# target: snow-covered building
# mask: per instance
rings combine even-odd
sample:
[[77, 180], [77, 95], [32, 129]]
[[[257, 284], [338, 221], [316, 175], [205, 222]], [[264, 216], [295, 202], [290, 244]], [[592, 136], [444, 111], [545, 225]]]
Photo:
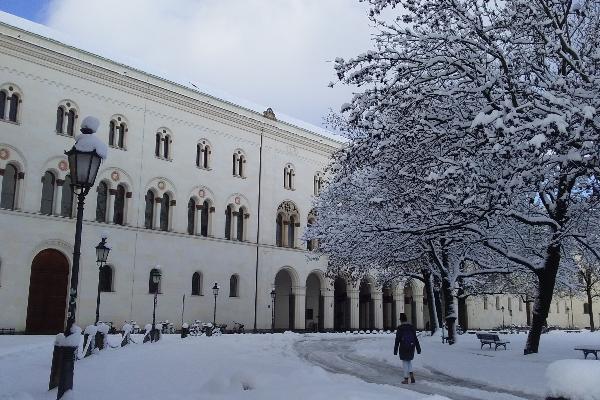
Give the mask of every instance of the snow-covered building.
[[[98, 174], [95, 187], [86, 198], [77, 315], [78, 324], [85, 325], [94, 322], [97, 290], [101, 290], [100, 319], [120, 325], [125, 319], [144, 323], [152, 319], [154, 290], [158, 289], [157, 320], [212, 320], [214, 310], [213, 283], [221, 286], [216, 301], [216, 319], [231, 326], [235, 321], [260, 330], [270, 329], [273, 315], [271, 291], [275, 287], [275, 328], [310, 330], [393, 328], [400, 312], [406, 311], [420, 329], [429, 324], [423, 287], [416, 283], [384, 290], [367, 281], [358, 284], [326, 278], [326, 260], [311, 261], [307, 255], [317, 244], [300, 240], [304, 229], [316, 217], [311, 211], [312, 197], [319, 192], [330, 155], [344, 143], [331, 134], [264, 109], [207, 94], [189, 82], [179, 82], [141, 71], [84, 50], [46, 27], [0, 12], [0, 304], [0, 327], [32, 332], [57, 332], [64, 326], [75, 226], [75, 205], [64, 151], [72, 147], [81, 119], [91, 114], [102, 121], [97, 135], [109, 146], [109, 153]], [[496, 300], [469, 299], [461, 305], [469, 328], [499, 326], [502, 320], [498, 300], [506, 306], [505, 323], [525, 323], [525, 307], [516, 298]], [[98, 271], [94, 248], [105, 232], [112, 248], [107, 265]], [[575, 300], [574, 325], [587, 326], [581, 301]], [[561, 302], [560, 311], [550, 323], [570, 325]], [[163, 276], [158, 288], [149, 280], [152, 269], [159, 268]]]

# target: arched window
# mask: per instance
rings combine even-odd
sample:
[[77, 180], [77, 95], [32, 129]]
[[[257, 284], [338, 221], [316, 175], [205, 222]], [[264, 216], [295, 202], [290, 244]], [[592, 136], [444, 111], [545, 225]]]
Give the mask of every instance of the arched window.
[[321, 174], [322, 173], [316, 173], [314, 177], [314, 195], [317, 196], [319, 195], [323, 186], [323, 178]]
[[244, 175], [244, 167], [243, 165], [245, 161], [245, 157], [242, 155], [240, 155], [238, 159], [238, 175], [241, 177], [245, 176]]
[[127, 127], [125, 123], [121, 123], [119, 126], [118, 146], [120, 149], [124, 149], [125, 137], [125, 135], [127, 131]]
[[484, 310], [487, 310], [488, 308], [488, 297], [484, 295], [483, 300], [483, 306]]
[[244, 208], [240, 208], [237, 217], [237, 240], [239, 241], [243, 241], [244, 239], [244, 230], [245, 214], [245, 210]]
[[201, 236], [207, 237], [208, 236], [209, 226], [210, 220], [209, 222], [210, 214], [210, 205], [208, 201], [204, 201], [202, 206], [201, 215]]
[[5, 119], [6, 115], [6, 108], [7, 96], [7, 92], [3, 90], [0, 90], [0, 119]]
[[9, 121], [13, 122], [17, 122], [18, 110], [20, 99], [19, 95], [13, 92], [10, 98], [9, 120]]
[[152, 269], [149, 274], [149, 289], [148, 289], [150, 294], [158, 293], [162, 293], [161, 290], [161, 286], [162, 278], [158, 283], [154, 283], [153, 279], [152, 278], [153, 275], [157, 269]]
[[[317, 246], [316, 244], [317, 240], [315, 239], [310, 239], [308, 240], [307, 241], [307, 250], [311, 251], [316, 250]], [[307, 227], [311, 227], [315, 222], [315, 219], [313, 218], [309, 218], [308, 222]]]
[[59, 133], [63, 133], [65, 109], [61, 106], [60, 105], [57, 109], [56, 120], [56, 132]]
[[170, 159], [170, 142], [171, 140], [170, 135], [166, 135], [164, 138], [164, 152], [163, 157], [166, 159]]
[[232, 233], [231, 231], [233, 218], [233, 210], [231, 205], [228, 205], [225, 212], [226, 213], [225, 228], [225, 238], [227, 239], [231, 239], [232, 237]]
[[42, 193], [41, 200], [40, 213], [50, 215], [53, 213], [54, 193], [56, 180], [54, 174], [48, 170], [44, 175], [42, 179]]
[[100, 292], [113, 292], [113, 268], [109, 265], [103, 265], [99, 270], [99, 288]]
[[163, 196], [161, 204], [160, 221], [160, 229], [163, 231], [169, 231], [169, 220], [170, 214], [169, 216], [170, 208], [170, 201], [171, 201], [170, 197], [166, 192]]
[[119, 225], [124, 225], [125, 208], [126, 196], [126, 190], [124, 185], [119, 184], [116, 191], [114, 203], [113, 223]]
[[295, 216], [290, 216], [289, 220], [288, 229], [288, 243], [287, 243], [289, 248], [295, 248], [295, 244], [296, 234], [295, 232], [296, 228], [296, 221]]
[[188, 203], [188, 216], [187, 233], [191, 235], [195, 235], [196, 217], [196, 201], [192, 198], [191, 197]]
[[192, 280], [192, 292], [191, 294], [195, 296], [201, 296], [202, 294], [202, 277], [201, 273], [197, 272], [196, 271], [193, 275]]
[[203, 149], [202, 160], [202, 167], [208, 169], [209, 167], [209, 155], [211, 151], [210, 150], [210, 146], [206, 145], [205, 145]]
[[70, 136], [74, 136], [75, 125], [76, 113], [75, 109], [70, 109], [68, 113], [67, 114], [67, 126], [66, 133]]
[[278, 214], [276, 220], [276, 245], [279, 247], [283, 247], [283, 242], [284, 244], [283, 237], [283, 231], [284, 233], [283, 224], [283, 216], [282, 214]]
[[153, 229], [154, 212], [155, 198], [153, 190], [148, 190], [145, 196], [145, 229]]
[[230, 278], [230, 282], [229, 297], [239, 297], [239, 279], [237, 275], [232, 275]]
[[73, 204], [74, 196], [73, 191], [71, 185], [71, 180], [70, 175], [66, 175], [62, 188], [61, 209], [61, 216], [71, 218], [73, 217]]
[[160, 157], [161, 144], [162, 136], [158, 131], [155, 136], [155, 155], [156, 157]]
[[111, 120], [109, 124], [109, 145], [111, 146], [115, 146], [116, 128], [116, 122], [112, 120]]
[[237, 171], [238, 167], [238, 155], [239, 154], [235, 153], [233, 155], [233, 162], [232, 166], [233, 172], [232, 172], [234, 176], [236, 176], [238, 175]]
[[18, 175], [18, 170], [15, 166], [11, 164], [7, 164], [5, 168], [2, 183], [1, 195], [0, 200], [0, 208], [9, 209], [14, 209], [16, 205], [16, 194]]
[[107, 214], [108, 187], [108, 185], [104, 182], [100, 182], [97, 189], [96, 215], [96, 222], [106, 222]]
[[201, 166], [202, 153], [203, 151], [201, 144], [197, 144], [196, 151], [196, 166], [199, 167]]
[[291, 190], [295, 189], [294, 188], [294, 177], [295, 173], [293, 168], [289, 163], [284, 169], [283, 173], [284, 181], [284, 188]]

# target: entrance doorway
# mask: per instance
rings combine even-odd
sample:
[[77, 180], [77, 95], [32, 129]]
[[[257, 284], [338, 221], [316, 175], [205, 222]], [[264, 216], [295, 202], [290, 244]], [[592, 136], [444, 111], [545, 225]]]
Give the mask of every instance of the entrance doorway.
[[55, 334], [64, 330], [67, 300], [69, 269], [69, 263], [66, 257], [59, 251], [52, 249], [45, 249], [36, 255], [32, 263], [30, 280], [26, 327], [27, 333], [48, 334]]
[[324, 327], [323, 321], [324, 305], [323, 297], [321, 294], [321, 280], [318, 274], [313, 272], [314, 273], [309, 274], [306, 281], [306, 294], [305, 307], [306, 331], [323, 331]]
[[274, 324], [276, 330], [282, 331], [294, 329], [294, 297], [292, 293], [292, 279], [289, 272], [282, 268], [276, 275], [274, 284], [276, 293], [275, 302], [275, 319]]
[[349, 302], [347, 297], [346, 282], [343, 278], [337, 277], [334, 282], [334, 331], [344, 331], [350, 328], [350, 317]]

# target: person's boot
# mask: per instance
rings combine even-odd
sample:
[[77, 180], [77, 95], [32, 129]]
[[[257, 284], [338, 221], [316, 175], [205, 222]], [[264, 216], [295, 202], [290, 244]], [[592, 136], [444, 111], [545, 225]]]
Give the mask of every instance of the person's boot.
[[404, 384], [408, 384], [409, 383], [408, 378], [404, 378], [404, 380], [400, 383]]
[[415, 378], [413, 372], [410, 372], [410, 379], [411, 383], [415, 383]]

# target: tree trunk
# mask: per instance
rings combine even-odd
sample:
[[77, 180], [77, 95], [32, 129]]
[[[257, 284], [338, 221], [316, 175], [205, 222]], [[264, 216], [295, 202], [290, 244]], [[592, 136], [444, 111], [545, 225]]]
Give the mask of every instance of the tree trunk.
[[529, 327], [531, 327], [531, 305], [532, 301], [530, 299], [528, 295], [526, 295], [525, 303], [526, 309], [526, 325]]
[[549, 312], [552, 300], [556, 276], [560, 260], [560, 245], [556, 243], [559, 241], [558, 234], [554, 233], [551, 244], [547, 250], [547, 254], [543, 269], [538, 274], [538, 292], [534, 304], [532, 324], [529, 333], [524, 351], [525, 355], [538, 352], [540, 337]]
[[[590, 331], [593, 332], [595, 331], [594, 319], [593, 312], [593, 304], [592, 291], [592, 287], [588, 286], [586, 287], [586, 291], [588, 302], [588, 310], [590, 325]], [[570, 311], [573, 313], [573, 310]]]
[[447, 330], [448, 344], [451, 345], [455, 343], [456, 339], [456, 323], [457, 316], [454, 303], [454, 299], [452, 295], [450, 283], [447, 278], [442, 278], [442, 295], [444, 299], [445, 309], [445, 318]]
[[442, 313], [443, 309], [441, 299], [441, 295], [439, 290], [435, 290], [435, 287], [434, 289], [434, 293], [436, 310], [437, 316], [436, 314], [438, 325], [438, 327], [441, 327], [443, 323], [443, 317]]
[[433, 282], [433, 278], [431, 272], [427, 269], [423, 269], [422, 274], [424, 279], [425, 285], [428, 301], [428, 306], [430, 326], [430, 330], [432, 335], [436, 332], [439, 327], [437, 321], [437, 313], [436, 308], [434, 291]]

